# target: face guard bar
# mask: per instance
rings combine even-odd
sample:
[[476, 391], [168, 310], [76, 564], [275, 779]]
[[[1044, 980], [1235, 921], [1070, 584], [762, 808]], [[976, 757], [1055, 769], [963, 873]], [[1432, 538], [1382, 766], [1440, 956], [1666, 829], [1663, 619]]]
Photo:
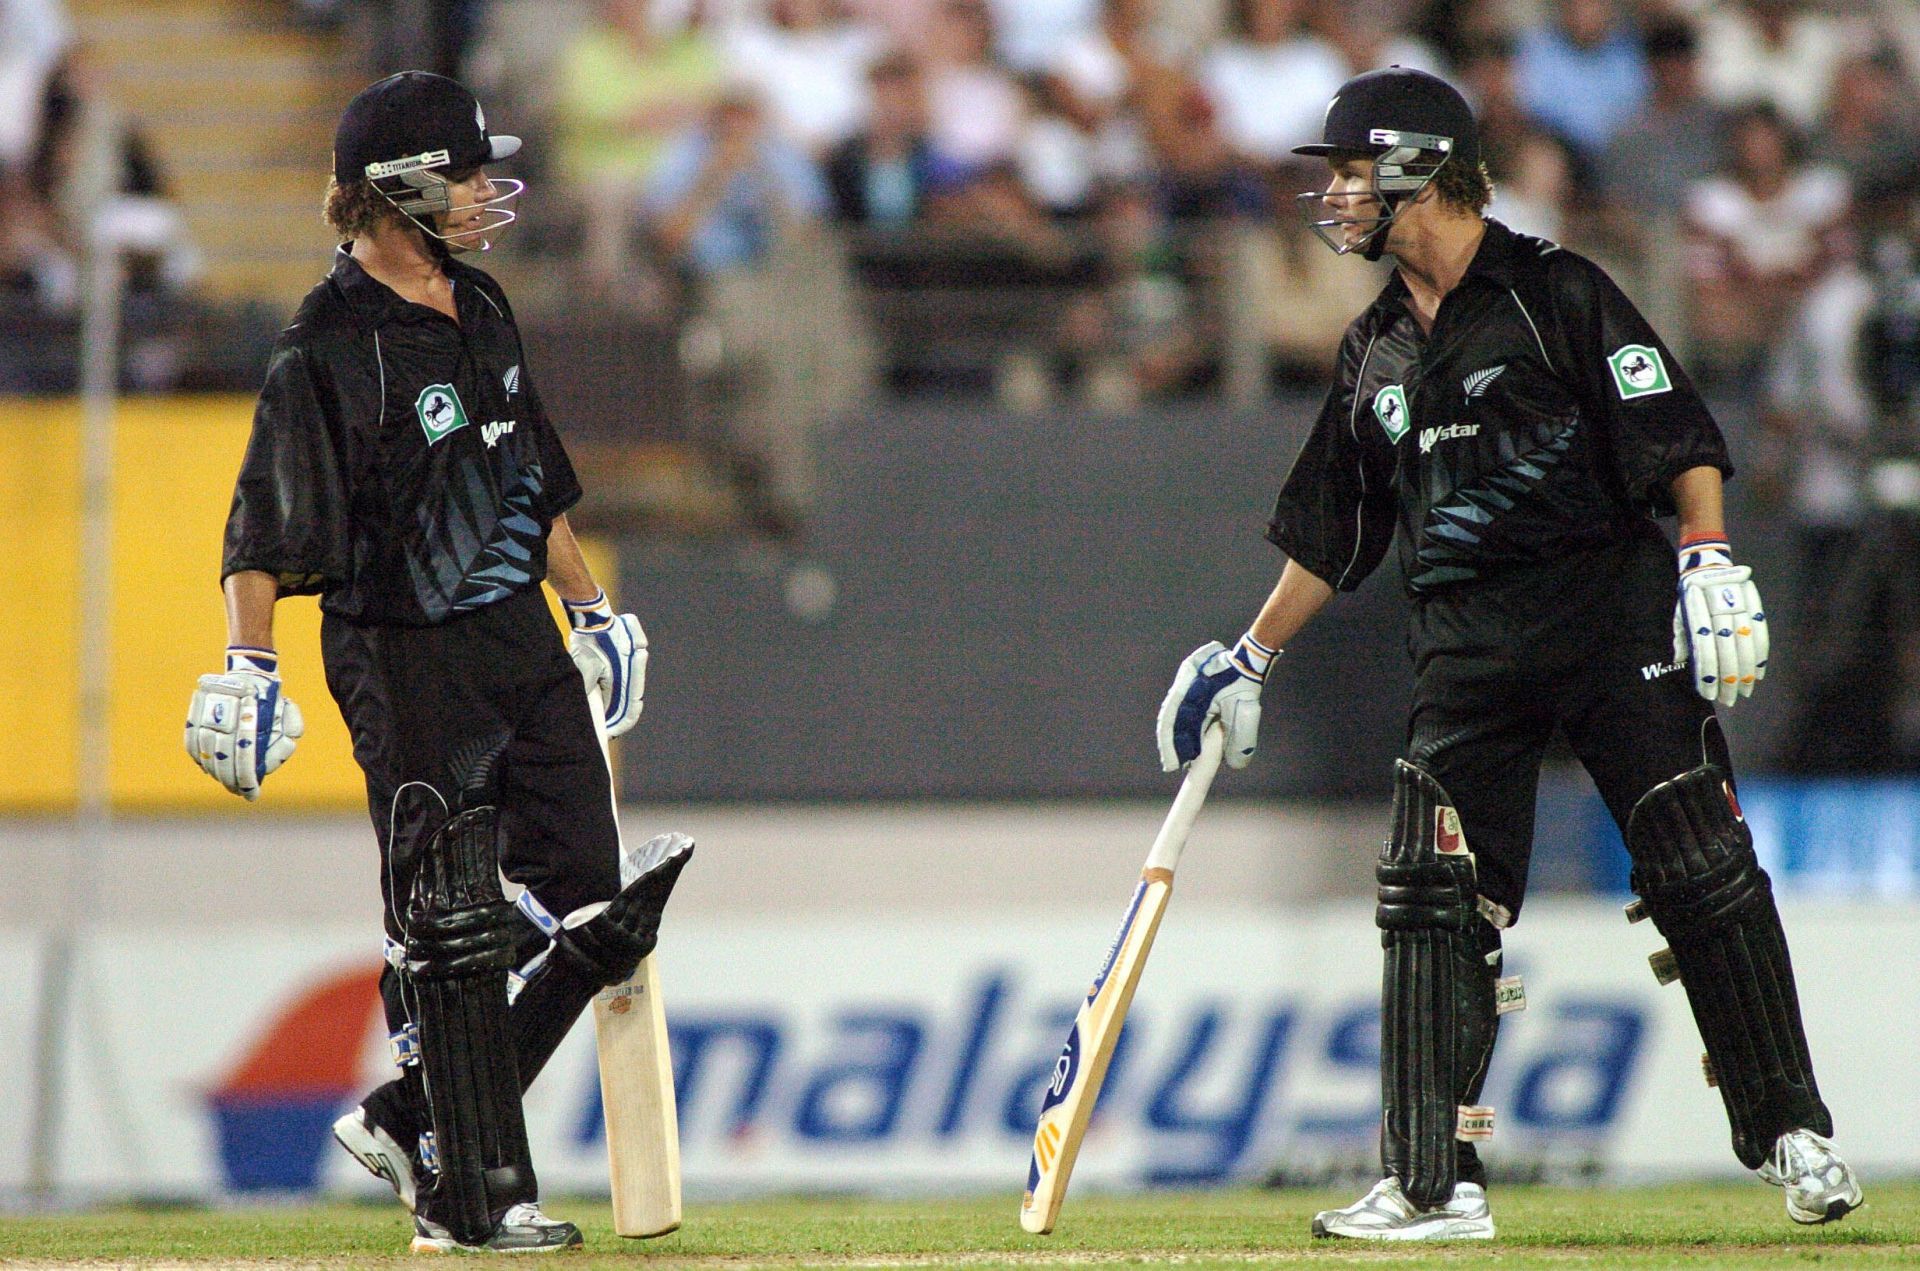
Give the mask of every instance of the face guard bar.
[[[490, 178], [490, 183], [501, 192], [483, 203], [452, 204], [449, 181], [437, 169], [446, 167], [451, 159], [446, 150], [436, 150], [397, 160], [368, 164], [365, 171], [370, 182], [394, 207], [414, 221], [424, 233], [457, 249], [473, 249], [468, 240], [479, 237], [478, 251], [492, 250], [489, 236], [517, 220], [517, 212], [504, 206], [522, 194], [526, 183], [510, 178]], [[452, 216], [479, 209], [485, 213], [477, 224], [449, 235], [434, 228], [434, 214]]]
[[[1450, 159], [1454, 142], [1451, 137], [1390, 129], [1373, 129], [1368, 136], [1371, 143], [1382, 148], [1375, 156], [1369, 192], [1333, 194], [1321, 189], [1298, 194], [1295, 202], [1312, 232], [1339, 256], [1361, 249], [1368, 260], [1378, 260], [1384, 251], [1388, 227]], [[1384, 214], [1359, 218], [1340, 215], [1340, 205], [1369, 197]], [[1343, 230], [1348, 226], [1360, 226], [1365, 232], [1351, 243], [1344, 241]]]

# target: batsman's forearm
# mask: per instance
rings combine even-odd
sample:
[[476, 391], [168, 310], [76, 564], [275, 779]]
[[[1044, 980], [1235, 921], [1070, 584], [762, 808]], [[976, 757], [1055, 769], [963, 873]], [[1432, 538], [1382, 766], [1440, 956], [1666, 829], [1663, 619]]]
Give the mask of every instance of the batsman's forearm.
[[1284, 567], [1282, 575], [1250, 629], [1254, 638], [1271, 649], [1281, 649], [1317, 615], [1334, 594], [1333, 588], [1313, 573], [1290, 560]]
[[554, 519], [548, 542], [548, 582], [562, 599], [577, 602], [592, 601], [600, 591], [566, 517], [563, 513]]
[[1683, 542], [1694, 537], [1705, 535], [1724, 539], [1726, 535], [1722, 494], [1723, 479], [1719, 469], [1711, 466], [1700, 466], [1685, 471], [1673, 480], [1671, 488], [1677, 513], [1679, 538]]
[[273, 614], [278, 595], [277, 580], [269, 572], [246, 570], [228, 575], [223, 584], [226, 606], [229, 647], [238, 646], [273, 650]]

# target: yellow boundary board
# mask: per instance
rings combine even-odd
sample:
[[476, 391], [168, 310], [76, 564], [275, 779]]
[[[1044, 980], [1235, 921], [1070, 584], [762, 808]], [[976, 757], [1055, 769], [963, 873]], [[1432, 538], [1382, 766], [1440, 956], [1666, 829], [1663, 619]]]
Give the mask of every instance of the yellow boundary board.
[[[291, 761], [267, 781], [261, 802], [249, 808], [202, 774], [181, 747], [185, 708], [197, 675], [219, 669], [225, 644], [224, 607], [219, 585], [222, 532], [251, 423], [253, 399], [242, 395], [125, 399], [115, 415], [111, 568], [79, 562], [81, 404], [71, 399], [0, 398], [0, 559], [9, 563], [0, 624], [0, 813], [57, 813], [73, 808], [77, 795], [77, 638], [82, 586], [111, 585], [112, 649], [110, 677], [109, 779], [112, 804], [123, 811], [346, 810], [364, 808], [364, 788], [346, 730], [325, 684], [319, 653], [319, 610], [314, 597], [288, 598], [277, 605], [276, 634], [286, 691], [303, 709], [307, 732]], [[583, 542], [598, 579], [613, 582], [608, 552]]]

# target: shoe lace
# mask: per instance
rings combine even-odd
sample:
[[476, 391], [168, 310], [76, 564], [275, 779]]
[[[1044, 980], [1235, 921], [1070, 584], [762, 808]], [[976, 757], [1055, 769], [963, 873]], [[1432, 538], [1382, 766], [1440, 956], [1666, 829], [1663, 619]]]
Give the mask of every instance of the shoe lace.
[[1777, 1142], [1774, 1157], [1774, 1168], [1784, 1181], [1791, 1183], [1810, 1180], [1824, 1185], [1828, 1171], [1837, 1166], [1837, 1159], [1826, 1145], [1808, 1131], [1791, 1131], [1781, 1136]]
[[512, 1206], [502, 1217], [502, 1226], [526, 1226], [539, 1227], [559, 1225], [557, 1221], [546, 1216], [542, 1213], [538, 1202], [524, 1202]]

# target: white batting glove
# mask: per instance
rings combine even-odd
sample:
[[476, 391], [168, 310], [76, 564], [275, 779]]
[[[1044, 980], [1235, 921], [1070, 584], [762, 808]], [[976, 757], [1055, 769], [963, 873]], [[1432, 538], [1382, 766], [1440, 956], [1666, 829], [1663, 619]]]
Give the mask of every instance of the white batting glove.
[[305, 729], [302, 714], [296, 704], [282, 694], [274, 651], [235, 646], [227, 649], [225, 674], [201, 676], [191, 700], [184, 738], [186, 752], [206, 772], [227, 789], [251, 801], [259, 797], [261, 783], [290, 757]]
[[605, 732], [615, 738], [632, 728], [642, 712], [648, 640], [637, 618], [631, 614], [614, 614], [603, 590], [587, 602], [562, 601], [571, 629], [569, 652], [581, 672], [588, 691], [598, 686], [604, 706]]
[[1217, 642], [1210, 642], [1191, 653], [1182, 663], [1158, 713], [1156, 734], [1163, 770], [1172, 772], [1198, 758], [1205, 727], [1217, 718], [1223, 723], [1225, 732], [1224, 761], [1235, 770], [1246, 767], [1255, 753], [1261, 708], [1259, 699], [1265, 674], [1279, 650], [1267, 648], [1249, 634], [1242, 637], [1231, 652]]
[[1674, 622], [1674, 662], [1692, 665], [1695, 688], [1702, 697], [1725, 708], [1750, 695], [1758, 681], [1765, 678], [1770, 644], [1767, 621], [1748, 566], [1733, 566], [1727, 541], [1723, 538], [1695, 537], [1683, 542], [1678, 551], [1680, 572]]

